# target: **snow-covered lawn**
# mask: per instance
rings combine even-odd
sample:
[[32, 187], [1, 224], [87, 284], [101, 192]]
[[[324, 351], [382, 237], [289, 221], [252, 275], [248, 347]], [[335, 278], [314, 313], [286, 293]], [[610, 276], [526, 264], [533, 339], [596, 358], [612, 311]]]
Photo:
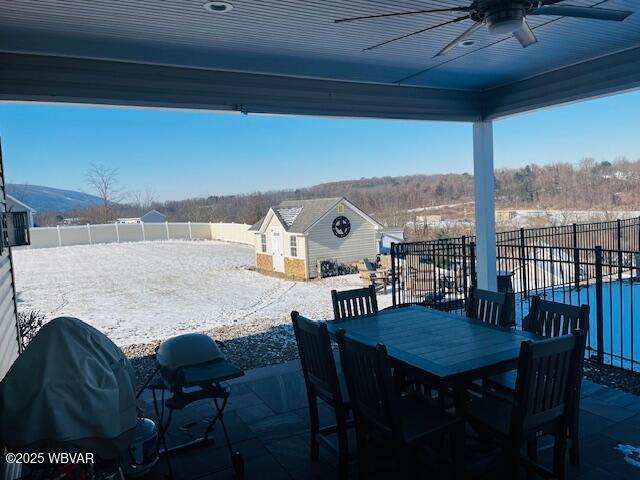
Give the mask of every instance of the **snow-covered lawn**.
[[[23, 309], [37, 309], [52, 317], [64, 315], [77, 317], [100, 329], [120, 346], [167, 338], [178, 333], [200, 331], [227, 324], [249, 322], [287, 323], [292, 309], [314, 319], [332, 318], [330, 290], [356, 288], [362, 285], [359, 276], [355, 275], [303, 282], [297, 282], [265, 276], [248, 269], [254, 262], [253, 248], [244, 245], [210, 241], [197, 242], [170, 241], [76, 246], [42, 249], [23, 249], [14, 251], [14, 266], [19, 305]], [[391, 304], [390, 294], [377, 297], [381, 308]]]

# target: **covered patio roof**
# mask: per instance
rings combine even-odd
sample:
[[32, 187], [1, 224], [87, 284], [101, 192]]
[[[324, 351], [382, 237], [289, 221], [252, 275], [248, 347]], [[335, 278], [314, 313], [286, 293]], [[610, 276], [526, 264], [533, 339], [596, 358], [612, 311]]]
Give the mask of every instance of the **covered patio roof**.
[[[0, 3], [0, 100], [76, 103], [201, 109], [263, 113], [473, 122], [478, 286], [496, 289], [492, 120], [518, 113], [640, 88], [640, 5], [634, 0], [409, 0], [391, 2], [355, 0], [229, 0], [221, 3], [204, 0], [145, 0], [122, 2], [107, 0], [14, 0]], [[524, 14], [536, 43], [520, 41], [513, 34], [489, 30], [495, 19], [521, 21]], [[393, 16], [338, 23], [336, 19], [433, 9], [446, 11]], [[601, 14], [618, 16], [617, 21], [590, 18], [598, 8]], [[567, 17], [566, 5], [580, 7], [579, 18]], [[437, 55], [449, 43], [453, 46], [445, 55]]]
[[[526, 18], [538, 41], [524, 49], [512, 35], [498, 35], [480, 27], [470, 38], [474, 45], [456, 47], [444, 56], [433, 56], [474, 23], [470, 18], [414, 35], [371, 50], [363, 49], [387, 40], [446, 22], [461, 16], [456, 12], [442, 12], [335, 23], [340, 18], [471, 5], [471, 0], [375, 1], [353, 0], [263, 0], [259, 2], [231, 0], [232, 10], [217, 14], [203, 8], [206, 0], [182, 0], [117, 2], [109, 0], [15, 0], [0, 3], [0, 99], [229, 110], [245, 112], [465, 121], [496, 119], [508, 115], [640, 87], [640, 14], [633, 14], [621, 22], [532, 14]], [[568, 4], [602, 9], [636, 11], [639, 4], [634, 0], [570, 0]], [[497, 0], [477, 0], [486, 4]]]

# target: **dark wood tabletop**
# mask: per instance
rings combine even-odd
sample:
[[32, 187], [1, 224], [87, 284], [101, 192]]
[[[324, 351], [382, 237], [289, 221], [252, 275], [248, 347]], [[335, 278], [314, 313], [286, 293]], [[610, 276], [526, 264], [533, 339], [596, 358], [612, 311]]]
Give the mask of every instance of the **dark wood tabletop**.
[[423, 372], [434, 379], [445, 384], [456, 384], [466, 382], [504, 372], [516, 368], [521, 342], [528, 339], [536, 340], [542, 338], [531, 333], [493, 326], [469, 318], [420, 306], [408, 307], [384, 310], [377, 313], [339, 321], [327, 321], [329, 332], [334, 338], [337, 331], [342, 328], [349, 334], [366, 342], [374, 344], [385, 344], [389, 354], [393, 359]]

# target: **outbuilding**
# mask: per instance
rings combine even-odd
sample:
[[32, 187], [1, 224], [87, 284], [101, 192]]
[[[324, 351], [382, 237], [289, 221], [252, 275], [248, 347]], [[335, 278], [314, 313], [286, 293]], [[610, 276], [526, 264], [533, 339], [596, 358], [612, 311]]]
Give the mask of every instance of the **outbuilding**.
[[270, 208], [265, 217], [252, 226], [250, 230], [255, 232], [256, 269], [268, 273], [276, 272], [292, 278], [301, 279], [313, 278], [319, 276], [319, 266], [322, 261], [328, 260], [343, 264], [349, 264], [364, 258], [375, 258], [378, 248], [378, 232], [383, 226], [343, 197], [318, 199], [285, 201]]
[[117, 218], [117, 223], [129, 224], [150, 223], [166, 223], [166, 215], [156, 210], [151, 210], [146, 213], [140, 217]]
[[35, 226], [34, 221], [34, 216], [37, 212], [36, 210], [25, 203], [19, 200], [12, 195], [6, 194], [6, 210], [13, 212], [27, 212], [28, 226], [29, 228], [33, 228]]

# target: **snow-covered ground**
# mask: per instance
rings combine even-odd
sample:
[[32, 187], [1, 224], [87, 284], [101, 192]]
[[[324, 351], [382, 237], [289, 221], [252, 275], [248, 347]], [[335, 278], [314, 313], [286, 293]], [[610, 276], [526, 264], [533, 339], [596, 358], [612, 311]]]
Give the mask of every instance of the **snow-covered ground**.
[[[362, 284], [358, 275], [354, 275], [303, 282], [297, 282], [265, 276], [248, 269], [254, 262], [253, 248], [238, 244], [209, 241], [196, 242], [170, 241], [74, 246], [43, 249], [23, 249], [14, 251], [15, 278], [20, 308], [41, 310], [49, 317], [66, 315], [78, 317], [104, 332], [120, 346], [167, 338], [178, 333], [200, 331], [227, 324], [246, 322], [289, 322], [290, 310], [296, 310], [313, 319], [332, 318], [330, 289], [359, 288]], [[391, 295], [378, 296], [380, 308], [390, 305]]]

